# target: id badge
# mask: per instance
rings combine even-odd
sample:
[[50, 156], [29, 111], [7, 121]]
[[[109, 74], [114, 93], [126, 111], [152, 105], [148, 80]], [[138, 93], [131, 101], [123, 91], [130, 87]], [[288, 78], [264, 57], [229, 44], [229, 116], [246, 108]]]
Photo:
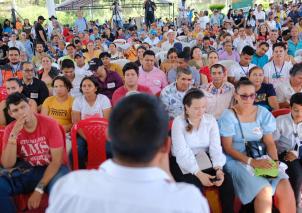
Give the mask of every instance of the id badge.
[[114, 82], [110, 83], [107, 83], [107, 87], [108, 89], [115, 88], [116, 87]]
[[30, 98], [33, 99], [37, 99], [38, 97], [38, 93], [30, 93]]

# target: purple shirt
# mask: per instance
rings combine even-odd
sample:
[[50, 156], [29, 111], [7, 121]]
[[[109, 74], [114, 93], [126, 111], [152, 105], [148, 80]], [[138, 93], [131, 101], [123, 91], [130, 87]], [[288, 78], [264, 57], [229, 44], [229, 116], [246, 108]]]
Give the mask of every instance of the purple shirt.
[[101, 89], [101, 94], [105, 95], [111, 100], [113, 94], [116, 89], [123, 85], [123, 81], [117, 72], [109, 71], [105, 71], [107, 72], [107, 76], [104, 82], [99, 79], [101, 78], [96, 77], [98, 81], [100, 89]]
[[233, 60], [237, 62], [241, 61], [240, 60], [240, 56], [237, 51], [233, 50], [231, 55], [228, 55], [230, 54], [225, 51], [223, 49], [222, 51], [218, 53], [219, 57], [219, 60]]

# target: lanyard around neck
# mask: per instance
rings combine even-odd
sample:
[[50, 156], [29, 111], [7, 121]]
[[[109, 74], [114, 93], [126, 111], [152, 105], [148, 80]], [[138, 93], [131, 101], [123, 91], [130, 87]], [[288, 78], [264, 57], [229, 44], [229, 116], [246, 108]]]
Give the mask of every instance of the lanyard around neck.
[[279, 72], [277, 71], [274, 61], [273, 62], [275, 72], [276, 78], [280, 78], [281, 76], [281, 75], [285, 62], [283, 62], [283, 64]]
[[248, 64], [247, 71], [247, 72], [244, 70], [240, 63], [239, 64], [239, 65], [241, 69], [245, 75], [246, 76], [248, 76], [249, 69], [249, 65]]

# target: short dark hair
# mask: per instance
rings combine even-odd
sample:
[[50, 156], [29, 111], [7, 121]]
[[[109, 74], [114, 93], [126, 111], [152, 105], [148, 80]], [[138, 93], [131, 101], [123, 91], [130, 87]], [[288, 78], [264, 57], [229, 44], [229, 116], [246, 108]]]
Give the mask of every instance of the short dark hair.
[[294, 64], [289, 73], [290, 73], [290, 76], [294, 76], [298, 74], [298, 73], [302, 73], [302, 63], [296, 63], [298, 64]]
[[74, 62], [70, 59], [64, 59], [62, 62], [61, 66], [61, 70], [63, 70], [65, 68], [71, 68], [75, 69], [75, 67]]
[[145, 52], [147, 50], [146, 47], [145, 47], [141, 45], [141, 47], [140, 45], [137, 49], [138, 52], [139, 49], [143, 49]]
[[286, 49], [286, 47], [284, 42], [278, 42], [274, 44], [273, 45], [273, 51], [274, 51], [276, 47], [282, 47], [285, 51]]
[[266, 42], [264, 41], [260, 43], [259, 46], [259, 47], [263, 45], [264, 45], [268, 48], [269, 48], [269, 44]]
[[76, 49], [76, 46], [72, 43], [71, 43], [67, 45], [66, 48], [66, 49], [71, 46], [72, 47], [75, 49]]
[[111, 141], [113, 156], [121, 160], [132, 163], [150, 163], [158, 151], [163, 145], [168, 134], [168, 116], [162, 104], [158, 98], [145, 94], [134, 94], [123, 98], [115, 107], [110, 115], [109, 126], [109, 136]]
[[189, 61], [190, 59], [190, 55], [188, 54], [191, 54], [186, 51], [180, 51], [182, 52], [178, 52], [177, 56], [178, 54], [178, 58], [183, 59], [186, 61]]
[[301, 105], [302, 107], [302, 93], [300, 92], [293, 94], [290, 99], [290, 106], [291, 108], [294, 104]]
[[238, 92], [238, 90], [241, 88], [239, 87], [246, 86], [251, 86], [255, 87], [253, 83], [245, 77], [246, 78], [241, 78], [237, 83], [235, 87], [235, 91]]
[[28, 65], [29, 64], [33, 66], [34, 67], [33, 63], [28, 61], [24, 61], [26, 62], [22, 62], [20, 68], [22, 71], [24, 69], [24, 65]]
[[254, 55], [255, 51], [254, 48], [250, 47], [252, 46], [246, 45], [248, 46], [245, 46], [242, 50], [241, 54], [244, 55], [245, 54], [250, 56]]
[[22, 82], [19, 78], [13, 77], [6, 80], [6, 82], [9, 82], [14, 81], [21, 87], [22, 86]]
[[211, 66], [210, 69], [210, 74], [212, 71], [212, 69], [216, 69], [221, 68], [224, 73], [226, 72], [226, 68], [221, 64], [215, 64]]
[[155, 54], [154, 51], [150, 50], [146, 50], [143, 55], [144, 58], [146, 55], [154, 56], [155, 58]]
[[108, 46], [113, 45], [116, 47], [118, 46], [116, 44], [112, 42], [113, 43], [108, 44], [110, 45]]
[[20, 50], [16, 47], [11, 47], [8, 49], [8, 53], [10, 51], [17, 51], [20, 56]]
[[13, 105], [17, 105], [23, 101], [26, 101], [24, 102], [28, 103], [28, 100], [26, 96], [21, 93], [17, 92], [15, 93], [14, 93], [8, 96], [6, 100], [6, 108], [9, 109], [10, 109], [10, 105], [13, 104]]
[[136, 63], [132, 62], [128, 62], [130, 63], [126, 63], [123, 68], [122, 70], [123, 72], [124, 77], [125, 75], [125, 74], [127, 71], [132, 69], [136, 71], [134, 72], [138, 73], [136, 74], [139, 75], [139, 68]]
[[108, 52], [102, 52], [99, 56], [100, 59], [102, 59], [106, 57], [111, 58], [111, 54]]
[[86, 80], [90, 80], [94, 85], [97, 89], [98, 90], [94, 93], [99, 94], [101, 91], [101, 89], [99, 85], [98, 81], [95, 76], [85, 76], [82, 80], [80, 84], [80, 91], [83, 95], [82, 86], [84, 81]]
[[210, 40], [210, 37], [208, 36], [204, 36], [203, 41], [208, 40]]
[[60, 80], [61, 80], [66, 88], [67, 88], [68, 92], [70, 92], [70, 91], [73, 87], [73, 86], [69, 79], [64, 76], [59, 76], [61, 75], [57, 76], [53, 79], [52, 83], [52, 87], [54, 87], [54, 85], [55, 81]]

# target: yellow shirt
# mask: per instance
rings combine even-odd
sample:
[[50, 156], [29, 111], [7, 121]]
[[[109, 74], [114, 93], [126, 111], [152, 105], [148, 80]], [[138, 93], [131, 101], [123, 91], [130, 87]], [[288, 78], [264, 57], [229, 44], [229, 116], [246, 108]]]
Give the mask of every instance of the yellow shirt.
[[70, 95], [66, 101], [62, 103], [57, 101], [56, 96], [51, 96], [46, 99], [41, 107], [49, 109], [48, 110], [48, 116], [52, 118], [62, 125], [68, 125], [72, 123], [71, 116], [72, 106], [74, 98], [71, 96]]
[[88, 52], [86, 52], [83, 54], [85, 58], [85, 62], [87, 63], [94, 58], [99, 58], [99, 56], [101, 52], [100, 50], [96, 50], [94, 51], [92, 56], [88, 55]]
[[118, 73], [123, 80], [123, 74], [122, 69], [118, 64], [110, 63], [110, 68], [108, 68], [112, 71], [114, 71]]

